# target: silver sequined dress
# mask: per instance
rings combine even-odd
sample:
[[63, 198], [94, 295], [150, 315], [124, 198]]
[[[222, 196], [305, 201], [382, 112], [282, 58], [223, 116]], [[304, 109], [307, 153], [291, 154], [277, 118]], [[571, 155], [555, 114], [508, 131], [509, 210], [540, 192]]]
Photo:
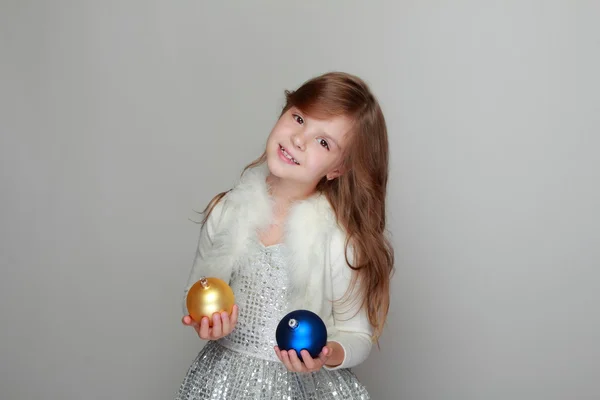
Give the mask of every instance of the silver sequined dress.
[[304, 399], [308, 400], [333, 399], [369, 399], [368, 392], [349, 369], [328, 370], [323, 368], [315, 373], [290, 373], [278, 359], [273, 348], [276, 344], [275, 331], [278, 323], [288, 312], [287, 292], [289, 272], [285, 260], [285, 246], [281, 244], [265, 247], [258, 241], [252, 250], [256, 255], [250, 265], [239, 265], [233, 274], [230, 284], [235, 294], [239, 310], [238, 322], [235, 329], [226, 337], [216, 341], [209, 341], [200, 352], [191, 365], [178, 391], [176, 400], [259, 399]]

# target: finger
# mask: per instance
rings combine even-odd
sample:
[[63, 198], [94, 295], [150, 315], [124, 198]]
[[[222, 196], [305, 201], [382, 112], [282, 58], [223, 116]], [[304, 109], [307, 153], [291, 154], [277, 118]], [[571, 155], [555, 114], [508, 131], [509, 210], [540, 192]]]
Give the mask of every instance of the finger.
[[198, 334], [199, 336], [200, 334], [200, 329], [201, 325], [200, 322], [193, 320], [190, 316], [190, 321], [189, 326], [193, 327]]
[[320, 360], [318, 359], [313, 359], [307, 350], [303, 349], [305, 350], [301, 350], [302, 360], [306, 368], [309, 370], [319, 369], [321, 367], [318, 364]]
[[213, 321], [212, 332], [211, 336], [214, 338], [220, 338], [222, 335], [222, 328], [221, 317], [219, 313], [214, 313], [212, 317]]
[[225, 335], [229, 334], [231, 331], [231, 326], [229, 316], [227, 312], [222, 312], [221, 314], [222, 328], [222, 334]]
[[209, 333], [210, 335], [209, 321], [207, 317], [203, 317], [201, 320], [200, 326], [198, 329], [199, 334], [202, 339], [207, 340], [210, 338]]
[[290, 362], [296, 372], [301, 372], [305, 371], [305, 367], [300, 359], [299, 359], [295, 350], [290, 350], [288, 353]]
[[279, 350], [278, 346], [275, 346], [274, 349], [279, 360], [282, 361], [283, 361], [282, 358], [280, 348]]
[[289, 357], [289, 352], [285, 350], [282, 350], [280, 353], [282, 362], [286, 367], [289, 371], [294, 371], [294, 368], [291, 363]]
[[333, 352], [333, 349], [329, 348], [330, 347], [325, 346], [322, 351], [319, 355], [319, 359], [320, 359], [322, 365], [325, 365], [327, 360], [330, 358]]
[[185, 325], [189, 326], [194, 325], [195, 322], [190, 315], [186, 315], [182, 317], [182, 323]]
[[232, 314], [230, 320], [232, 329], [234, 328], [237, 323], [238, 319], [239, 311], [239, 307], [236, 305], [234, 305], [232, 310]]
[[200, 324], [194, 323], [191, 325], [189, 326], [192, 326], [197, 333], [199, 335], [200, 335], [201, 329], [201, 328]]

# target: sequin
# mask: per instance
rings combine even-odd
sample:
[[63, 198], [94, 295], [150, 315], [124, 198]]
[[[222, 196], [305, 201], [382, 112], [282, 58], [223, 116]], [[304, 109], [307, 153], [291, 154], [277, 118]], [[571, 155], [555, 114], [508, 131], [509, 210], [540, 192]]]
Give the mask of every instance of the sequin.
[[236, 328], [225, 338], [207, 343], [192, 363], [179, 389], [176, 400], [273, 399], [283, 400], [360, 399], [366, 400], [370, 398], [365, 388], [349, 369], [328, 370], [323, 368], [315, 373], [297, 373], [288, 371], [278, 359], [273, 349], [276, 344], [275, 331], [278, 323], [289, 310], [288, 286], [290, 273], [287, 267], [285, 246], [281, 244], [266, 247], [257, 242], [249, 251], [255, 254], [250, 264], [237, 266], [230, 282], [240, 311]]

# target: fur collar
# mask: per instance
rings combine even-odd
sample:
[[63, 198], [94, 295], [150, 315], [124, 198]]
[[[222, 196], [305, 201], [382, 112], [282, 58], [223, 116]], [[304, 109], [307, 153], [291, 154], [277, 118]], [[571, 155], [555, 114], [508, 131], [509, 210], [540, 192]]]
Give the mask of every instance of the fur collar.
[[[339, 229], [332, 209], [326, 197], [320, 194], [316, 194], [306, 199], [293, 203], [284, 230], [283, 241], [287, 248], [293, 275], [290, 283], [292, 306], [296, 308], [303, 308], [321, 314], [324, 277], [329, 254], [328, 248], [332, 233]], [[257, 232], [269, 226], [272, 219], [272, 208], [273, 204], [266, 181], [268, 169], [265, 164], [246, 171], [235, 186], [221, 201], [223, 202], [221, 216], [217, 223], [212, 249], [206, 258], [206, 275], [219, 277], [228, 281], [231, 276], [233, 265], [249, 256], [246, 250], [259, 242]]]

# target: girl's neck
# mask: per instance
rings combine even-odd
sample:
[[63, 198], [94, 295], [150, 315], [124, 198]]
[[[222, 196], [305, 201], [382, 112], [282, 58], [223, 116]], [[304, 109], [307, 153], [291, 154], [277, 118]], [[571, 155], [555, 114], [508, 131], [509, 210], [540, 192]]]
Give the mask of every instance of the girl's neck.
[[304, 186], [297, 183], [281, 179], [271, 174], [267, 178], [267, 182], [270, 192], [270, 194], [274, 200], [277, 207], [286, 208], [295, 201], [304, 199], [312, 195], [315, 191], [315, 186]]

